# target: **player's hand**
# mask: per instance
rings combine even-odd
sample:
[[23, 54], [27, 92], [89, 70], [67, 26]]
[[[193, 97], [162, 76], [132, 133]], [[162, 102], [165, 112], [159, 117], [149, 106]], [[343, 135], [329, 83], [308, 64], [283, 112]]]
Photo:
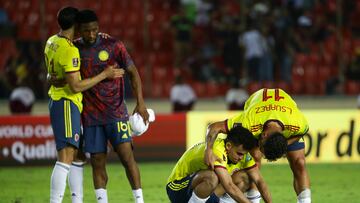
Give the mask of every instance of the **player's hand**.
[[108, 65], [106, 69], [103, 71], [106, 77], [106, 78], [111, 79], [113, 79], [123, 77], [124, 73], [125, 73], [124, 69], [120, 69], [117, 64], [113, 65]]
[[205, 151], [204, 160], [205, 164], [208, 165], [211, 170], [214, 170], [214, 163], [217, 161], [221, 163], [223, 160], [218, 157], [214, 154], [212, 149], [207, 148]]
[[56, 74], [52, 73], [48, 73], [47, 76], [47, 81], [49, 84], [58, 88], [60, 87], [64, 87], [66, 85], [66, 81], [65, 78], [59, 79], [58, 79]]
[[141, 103], [138, 103], [135, 108], [133, 112], [133, 114], [137, 113], [140, 114], [143, 119], [145, 126], [148, 121], [149, 123], [149, 115], [145, 105], [142, 101]]
[[100, 32], [97, 34], [102, 38], [107, 39], [111, 37], [109, 34]]

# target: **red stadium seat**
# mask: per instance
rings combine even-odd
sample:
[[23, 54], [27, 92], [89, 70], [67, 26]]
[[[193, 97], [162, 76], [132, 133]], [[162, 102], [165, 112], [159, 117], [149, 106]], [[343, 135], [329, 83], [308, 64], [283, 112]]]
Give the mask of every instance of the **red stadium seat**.
[[305, 65], [308, 61], [308, 56], [304, 54], [299, 53], [295, 55], [295, 57], [294, 64], [297, 65], [301, 66]]
[[292, 94], [299, 95], [303, 94], [304, 92], [304, 81], [300, 80], [293, 80], [291, 84], [291, 90]]
[[322, 59], [322, 64], [327, 65], [328, 65], [332, 66], [336, 64], [337, 60], [336, 54], [335, 54], [332, 52], [325, 50], [324, 51]]
[[304, 81], [309, 82], [313, 82], [318, 81], [318, 75], [317, 66], [312, 64], [311, 64], [304, 66]]
[[153, 66], [152, 71], [153, 81], [163, 81], [167, 79], [169, 79], [167, 73], [167, 68], [163, 66]]
[[293, 65], [292, 72], [292, 79], [295, 80], [303, 80], [304, 76], [304, 66], [302, 65], [295, 65], [297, 64]]
[[334, 35], [329, 37], [328, 37], [325, 42], [324, 45], [324, 51], [329, 53], [333, 55], [335, 55], [337, 51], [338, 45], [337, 47], [338, 42], [336, 36]]
[[273, 81], [265, 81], [263, 82], [262, 83], [262, 88], [274, 88], [274, 84], [275, 85]]
[[173, 80], [168, 80], [170, 79], [163, 81], [163, 90], [162, 97], [165, 98], [169, 98], [170, 96], [170, 92], [172, 87], [174, 83]]
[[163, 86], [160, 81], [155, 82], [155, 80], [152, 84], [151, 95], [152, 97], [159, 98], [163, 95]]
[[354, 81], [348, 80], [350, 81], [346, 81], [345, 86], [345, 93], [349, 95], [356, 95], [360, 94], [360, 83], [358, 81]]
[[247, 86], [247, 90], [249, 94], [251, 94], [262, 88], [262, 84], [258, 82], [250, 82]]
[[191, 85], [193, 88], [197, 97], [202, 98], [207, 96], [207, 92], [206, 85], [204, 83], [198, 82], [193, 82]]
[[209, 97], [209, 98], [218, 96], [219, 93], [218, 84], [217, 84], [214, 82], [209, 82], [207, 83], [206, 84], [206, 92], [205, 97]]
[[274, 85], [274, 88], [279, 88], [283, 90], [288, 93], [290, 93], [291, 89], [290, 84], [284, 81], [278, 81], [280, 82], [276, 82]]
[[330, 66], [322, 65], [323, 66], [319, 66], [318, 71], [318, 80], [322, 81], [326, 81], [326, 80], [330, 79], [331, 75], [331, 68]]
[[305, 82], [304, 87], [305, 85], [305, 94], [312, 95], [318, 95], [320, 93], [319, 88], [319, 82], [317, 81], [307, 81], [309, 82]]

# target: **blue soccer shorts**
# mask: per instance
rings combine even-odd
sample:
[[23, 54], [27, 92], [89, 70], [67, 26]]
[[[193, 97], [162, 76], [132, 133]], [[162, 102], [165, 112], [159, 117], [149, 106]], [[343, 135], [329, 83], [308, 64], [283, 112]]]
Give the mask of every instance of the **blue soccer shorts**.
[[187, 203], [189, 200], [192, 194], [191, 184], [192, 180], [195, 175], [194, 173], [193, 175], [189, 175], [180, 180], [176, 180], [168, 183], [166, 186], [167, 194], [171, 203]]
[[107, 153], [107, 148], [108, 140], [112, 145], [115, 150], [116, 146], [122, 143], [128, 142], [132, 141], [130, 126], [128, 120], [124, 121], [120, 121], [108, 124], [101, 125], [87, 126], [83, 128], [84, 132], [84, 142], [85, 152], [94, 153]]
[[81, 119], [80, 112], [77, 106], [71, 101], [67, 99], [61, 99], [56, 101], [51, 99], [50, 98], [49, 105], [50, 119], [55, 139], [56, 147], [58, 151], [70, 145], [79, 148], [81, 140]]
[[[191, 184], [194, 177], [195, 177], [196, 173], [195, 173], [185, 177], [180, 180], [176, 180], [168, 183], [166, 186], [167, 193], [168, 197], [171, 202], [172, 203], [186, 203], [188, 202], [192, 195], [193, 189], [191, 188]], [[212, 193], [206, 203], [219, 203], [219, 198], [213, 193]]]
[[305, 147], [304, 139], [303, 137], [301, 138], [296, 142], [292, 143], [292, 144], [287, 146], [287, 151], [296, 151], [302, 149], [306, 148]]

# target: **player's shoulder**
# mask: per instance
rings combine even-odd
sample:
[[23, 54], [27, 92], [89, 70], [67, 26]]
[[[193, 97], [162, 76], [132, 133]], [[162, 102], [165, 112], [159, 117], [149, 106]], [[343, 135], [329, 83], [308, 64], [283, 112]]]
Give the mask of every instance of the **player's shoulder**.
[[83, 41], [81, 37], [78, 38], [73, 40], [73, 44], [77, 47], [82, 45], [83, 43]]
[[109, 35], [105, 33], [99, 33], [99, 38], [100, 36], [101, 43], [106, 44], [114, 44], [118, 42], [119, 40], [114, 37]]
[[70, 47], [71, 48], [76, 48], [72, 41], [69, 39], [63, 36], [57, 35], [55, 35], [51, 37], [51, 39], [54, 43], [55, 42], [61, 46], [66, 48]]

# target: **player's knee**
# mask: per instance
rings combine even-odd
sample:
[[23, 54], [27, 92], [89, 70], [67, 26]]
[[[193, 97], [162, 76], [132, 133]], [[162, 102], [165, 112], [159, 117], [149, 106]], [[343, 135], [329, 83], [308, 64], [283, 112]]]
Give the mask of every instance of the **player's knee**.
[[306, 168], [305, 167], [305, 157], [301, 157], [299, 158], [298, 158], [294, 161], [292, 163], [292, 167], [291, 167], [293, 171], [294, 175], [300, 175], [305, 172]]
[[136, 165], [136, 162], [133, 156], [124, 156], [126, 157], [122, 157], [120, 158], [122, 163], [125, 168], [130, 168]]
[[296, 171], [304, 171], [305, 169], [305, 163], [306, 165], [305, 157], [301, 157], [297, 158], [294, 162], [294, 167]]
[[76, 162], [84, 162], [84, 163], [86, 162], [86, 158], [85, 153], [80, 150], [78, 150], [75, 155], [74, 160]]
[[98, 169], [104, 169], [105, 167], [106, 161], [106, 157], [98, 155], [91, 155], [91, 164], [93, 168]]
[[217, 184], [218, 186], [219, 181], [217, 175], [216, 176], [215, 172], [211, 171], [212, 172], [209, 172], [204, 180], [205, 183], [211, 188], [216, 188]]

